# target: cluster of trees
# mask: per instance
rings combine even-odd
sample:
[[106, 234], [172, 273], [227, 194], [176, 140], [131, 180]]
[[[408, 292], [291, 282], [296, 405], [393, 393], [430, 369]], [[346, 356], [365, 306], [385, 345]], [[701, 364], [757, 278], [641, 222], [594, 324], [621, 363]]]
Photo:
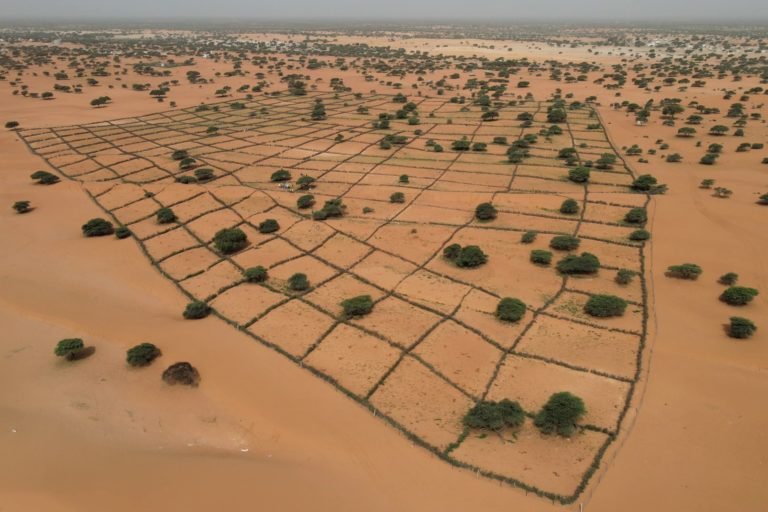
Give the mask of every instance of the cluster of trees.
[[462, 247], [460, 244], [452, 244], [444, 248], [443, 255], [446, 259], [452, 262], [457, 266], [463, 268], [472, 268], [477, 267], [486, 263], [488, 258], [481, 248], [475, 245], [470, 245]]

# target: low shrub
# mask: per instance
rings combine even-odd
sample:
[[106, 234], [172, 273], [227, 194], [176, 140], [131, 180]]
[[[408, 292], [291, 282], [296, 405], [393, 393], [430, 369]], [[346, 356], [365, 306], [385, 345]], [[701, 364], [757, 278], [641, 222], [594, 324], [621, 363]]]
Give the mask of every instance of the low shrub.
[[281, 182], [290, 180], [292, 176], [289, 170], [281, 169], [276, 171], [271, 175], [270, 180], [273, 182]]
[[575, 183], [588, 183], [590, 176], [590, 169], [586, 167], [576, 167], [568, 170], [568, 179]]
[[310, 283], [306, 274], [302, 273], [295, 273], [289, 277], [288, 281], [288, 286], [290, 290], [295, 291], [307, 291], [310, 287]]
[[405, 174], [404, 174], [400, 176], [398, 182], [402, 184], [408, 184], [409, 182], [409, 176]]
[[214, 178], [215, 176], [213, 169], [207, 168], [202, 168], [194, 170], [194, 174], [197, 181], [202, 182], [208, 181]]
[[212, 311], [210, 306], [204, 302], [198, 301], [194, 301], [189, 303], [188, 303], [183, 313], [183, 317], [186, 319], [201, 319], [207, 317]]
[[525, 314], [526, 310], [526, 306], [524, 302], [518, 299], [509, 297], [505, 297], [500, 300], [496, 309], [496, 316], [501, 320], [507, 322], [518, 322]]
[[477, 220], [484, 221], [494, 220], [497, 216], [497, 209], [489, 202], [478, 204], [475, 210], [475, 216]]
[[463, 424], [469, 428], [484, 429], [498, 431], [508, 427], [517, 428], [523, 425], [526, 416], [524, 411], [518, 402], [511, 401], [507, 399], [503, 399], [499, 402], [491, 401], [483, 401], [479, 402], [469, 410], [463, 419]]
[[391, 194], [389, 199], [391, 203], [405, 203], [405, 195], [401, 192], [396, 192], [392, 194]]
[[751, 320], [741, 317], [731, 317], [728, 329], [728, 335], [733, 338], [740, 339], [746, 339], [752, 336], [757, 329], [756, 325]]
[[340, 198], [330, 200], [326, 201], [322, 209], [314, 212], [313, 215], [313, 220], [324, 220], [335, 217], [342, 217], [346, 210], [346, 207]]
[[301, 190], [305, 191], [315, 187], [316, 178], [306, 175], [302, 175], [297, 179], [296, 183], [298, 190]]
[[155, 359], [161, 355], [160, 349], [153, 344], [144, 342], [127, 350], [126, 357], [126, 362], [133, 367], [142, 367], [150, 365]]
[[315, 200], [314, 195], [308, 194], [300, 196], [297, 200], [297, 208], [302, 209], [306, 209], [311, 207], [315, 204]]
[[580, 256], [574, 255], [568, 255], [557, 263], [556, 269], [561, 273], [569, 275], [592, 274], [596, 273], [600, 267], [599, 259], [593, 254], [584, 252]]
[[536, 240], [538, 232], [534, 231], [526, 231], [521, 237], [521, 243], [525, 244], [529, 244], [534, 242]]
[[451, 244], [443, 249], [443, 257], [450, 260], [455, 261], [459, 256], [461, 252], [462, 247], [458, 244]]
[[156, 214], [156, 219], [159, 224], [168, 224], [176, 221], [177, 217], [171, 208], [165, 207], [159, 209]]
[[701, 275], [702, 271], [701, 267], [695, 264], [687, 263], [683, 263], [685, 264], [669, 266], [665, 275], [668, 277], [689, 280], [697, 280], [700, 275]]
[[647, 221], [647, 213], [645, 208], [632, 208], [626, 213], [624, 218], [624, 222], [632, 224], [645, 224]]
[[744, 306], [751, 302], [759, 293], [757, 289], [739, 286], [731, 286], [724, 291], [720, 296], [720, 300], [730, 305], [737, 306]]
[[260, 283], [266, 281], [268, 278], [268, 272], [266, 268], [262, 266], [257, 266], [245, 269], [243, 273], [244, 278], [247, 282], [254, 283]]
[[22, 214], [26, 213], [31, 211], [31, 202], [27, 200], [20, 201], [15, 201], [12, 207], [17, 213]]
[[95, 218], [90, 220], [81, 227], [84, 236], [89, 237], [96, 237], [110, 235], [114, 233], [114, 228], [112, 223], [102, 218]]
[[41, 170], [35, 172], [30, 175], [30, 178], [37, 181], [38, 184], [49, 185], [57, 183], [60, 181], [59, 177], [52, 173], [45, 171]]
[[758, 204], [763, 205], [768, 205], [768, 193], [761, 195], [758, 200]]
[[455, 263], [458, 267], [465, 268], [472, 268], [477, 267], [486, 263], [488, 258], [486, 254], [479, 247], [474, 245], [470, 245], [462, 248], [458, 257], [456, 258]]
[[624, 285], [631, 283], [633, 279], [637, 272], [627, 269], [619, 269], [614, 279], [617, 284]]
[[577, 202], [573, 199], [568, 199], [564, 200], [559, 209], [560, 213], [570, 215], [577, 214], [579, 211], [579, 206]]
[[274, 219], [266, 219], [259, 224], [258, 227], [259, 232], [263, 234], [267, 234], [275, 232], [279, 230], [280, 228], [278, 221]]
[[738, 280], [738, 274], [730, 272], [723, 275], [719, 278], [718, 283], [724, 285], [731, 286], [735, 285]]
[[547, 266], [550, 265], [553, 256], [550, 251], [542, 250], [532, 250], [530, 254], [530, 261], [535, 264]]
[[643, 229], [639, 229], [634, 231], [629, 235], [629, 239], [633, 241], [645, 241], [651, 238], [651, 233]]
[[340, 305], [342, 306], [345, 316], [350, 317], [357, 317], [367, 315], [372, 311], [374, 304], [370, 295], [362, 295], [342, 301]]
[[68, 339], [63, 339], [58, 342], [54, 350], [54, 354], [57, 356], [62, 357], [69, 361], [75, 360], [83, 351], [85, 347], [83, 340], [79, 338], [70, 338]]
[[580, 239], [569, 235], [559, 235], [552, 238], [549, 244], [551, 248], [556, 250], [567, 251], [574, 250], [578, 248], [580, 244]]
[[586, 303], [584, 309], [587, 314], [595, 317], [604, 318], [622, 316], [626, 310], [627, 302], [623, 299], [619, 297], [611, 295], [592, 295]]
[[553, 394], [534, 419], [534, 424], [543, 434], [556, 434], [565, 437], [571, 436], [576, 430], [576, 423], [586, 412], [586, 408], [582, 399], [568, 392], [559, 392]]
[[240, 228], [226, 228], [218, 231], [214, 236], [213, 242], [217, 250], [224, 254], [230, 254], [238, 251], [244, 248], [247, 244], [247, 236]]
[[170, 385], [174, 385], [178, 384], [196, 387], [199, 385], [200, 377], [198, 370], [189, 363], [187, 362], [177, 362], [168, 367], [162, 374], [162, 380]]
[[115, 229], [115, 234], [116, 238], [120, 239], [124, 239], [130, 237], [132, 233], [128, 227], [124, 226], [120, 226]]

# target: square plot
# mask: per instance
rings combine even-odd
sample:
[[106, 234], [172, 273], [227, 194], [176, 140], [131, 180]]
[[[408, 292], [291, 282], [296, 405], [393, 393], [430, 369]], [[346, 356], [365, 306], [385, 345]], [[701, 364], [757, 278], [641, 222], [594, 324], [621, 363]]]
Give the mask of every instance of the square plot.
[[640, 334], [642, 327], [642, 307], [634, 304], [628, 304], [623, 316], [617, 317], [601, 318], [592, 316], [586, 313], [584, 309], [589, 298], [588, 294], [569, 292], [564, 292], [550, 305], [545, 309], [546, 313], [550, 313], [567, 319], [571, 318], [582, 322], [586, 322], [601, 326], [607, 329], [619, 329]]
[[380, 251], [375, 251], [365, 258], [359, 263], [353, 267], [351, 271], [355, 274], [385, 289], [393, 289], [411, 273], [417, 268], [414, 264], [392, 255], [386, 254]]
[[378, 409], [408, 430], [414, 433], [426, 442], [439, 449], [443, 449], [457, 440], [463, 429], [462, 418], [474, 404], [472, 400], [413, 358], [405, 357], [395, 370], [372, 395], [370, 401]]
[[313, 290], [305, 296], [305, 299], [315, 304], [334, 315], [338, 315], [342, 313], [341, 302], [347, 299], [363, 295], [369, 295], [375, 301], [382, 297], [384, 293], [373, 287], [357, 279], [349, 274], [342, 274], [337, 277]]
[[394, 291], [413, 301], [430, 309], [438, 311], [447, 315], [453, 312], [459, 305], [466, 294], [471, 290], [469, 286], [453, 281], [426, 270], [420, 270], [407, 277]]
[[587, 412], [581, 420], [582, 424], [590, 424], [609, 429], [616, 429], [619, 415], [626, 401], [629, 388], [629, 383], [576, 370], [530, 358], [526, 358], [515, 355], [509, 355], [502, 365], [488, 395], [488, 399], [497, 401], [507, 398], [518, 402], [526, 411], [535, 412], [539, 411], [553, 393], [565, 391], [575, 394], [584, 401]]
[[441, 320], [440, 316], [412, 305], [400, 299], [390, 296], [377, 303], [371, 313], [361, 318], [352, 320], [353, 323], [380, 334], [394, 343], [406, 348], [410, 347], [424, 335], [432, 327]]
[[211, 302], [211, 306], [225, 317], [241, 325], [264, 313], [268, 309], [286, 299], [284, 295], [274, 292], [263, 286], [252, 283], [243, 283], [224, 292]]
[[373, 249], [363, 243], [359, 242], [344, 234], [336, 234], [312, 253], [323, 260], [329, 261], [335, 265], [346, 269], [357, 263]]
[[280, 264], [274, 267], [269, 269], [269, 278], [275, 286], [287, 286], [287, 281], [293, 274], [300, 273], [306, 274], [312, 287], [316, 286], [335, 276], [338, 272], [333, 268], [324, 263], [313, 256], [305, 255]]
[[208, 193], [204, 193], [178, 204], [174, 205], [172, 208], [181, 222], [185, 222], [211, 211], [221, 209], [222, 205], [217, 201]]
[[155, 214], [159, 207], [156, 202], [151, 199], [144, 199], [139, 201], [112, 211], [112, 213], [117, 219], [121, 223], [126, 225], [137, 221], [143, 218], [149, 217]]
[[198, 272], [204, 271], [221, 259], [206, 247], [201, 247], [188, 250], [175, 255], [165, 260], [159, 264], [162, 270], [169, 274], [174, 280], [180, 280]]
[[484, 392], [496, 366], [502, 356], [502, 352], [475, 333], [461, 326], [452, 320], [442, 323], [423, 340], [414, 350], [414, 354], [419, 356], [441, 373], [468, 393], [478, 397]]
[[393, 223], [380, 228], [368, 242], [384, 251], [391, 252], [418, 265], [422, 265], [440, 251], [445, 244], [453, 235], [455, 229], [451, 227], [441, 226], [402, 224]]
[[527, 311], [521, 320], [514, 322], [502, 321], [496, 317], [496, 309], [500, 299], [480, 290], [473, 289], [464, 300], [454, 317], [458, 321], [480, 331], [486, 336], [505, 348], [510, 348], [529, 323], [533, 321], [533, 312]]
[[219, 230], [229, 228], [235, 227], [242, 223], [242, 219], [236, 215], [232, 210], [221, 210], [206, 214], [199, 218], [186, 224], [186, 227], [195, 235], [204, 241], [210, 241]]
[[287, 352], [296, 357], [302, 357], [313, 344], [318, 342], [321, 338], [335, 322], [333, 318], [302, 302], [294, 299], [272, 310], [249, 327], [249, 331], [269, 342], [277, 345]]
[[289, 229], [282, 232], [282, 236], [300, 248], [306, 251], [311, 251], [319, 246], [334, 235], [334, 230], [324, 223], [310, 220], [302, 220], [292, 225]]
[[232, 256], [232, 260], [244, 268], [260, 266], [268, 268], [290, 259], [300, 256], [301, 252], [284, 240], [278, 238], [274, 238], [258, 245], [254, 245]]
[[364, 398], [368, 392], [395, 363], [400, 356], [401, 352], [385, 342], [360, 330], [345, 324], [339, 324], [322, 341], [315, 350], [304, 359], [305, 363], [333, 378], [342, 386], [357, 395]]
[[221, 289], [238, 281], [242, 278], [241, 272], [230, 262], [225, 260], [218, 263], [201, 274], [192, 277], [180, 283], [184, 289], [200, 300], [204, 300], [217, 293]]

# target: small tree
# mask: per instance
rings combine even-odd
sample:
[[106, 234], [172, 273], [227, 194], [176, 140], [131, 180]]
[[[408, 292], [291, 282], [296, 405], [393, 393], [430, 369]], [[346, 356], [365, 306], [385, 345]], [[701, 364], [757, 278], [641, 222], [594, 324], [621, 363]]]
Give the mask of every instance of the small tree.
[[731, 317], [728, 329], [728, 335], [733, 338], [740, 339], [746, 339], [752, 336], [757, 329], [756, 325], [751, 320], [741, 317]]
[[401, 192], [396, 192], [390, 195], [390, 202], [400, 204], [405, 202], [405, 195]]
[[296, 182], [298, 190], [308, 190], [315, 187], [316, 178], [306, 175], [301, 175]]
[[645, 241], [650, 239], [651, 233], [643, 229], [639, 229], [634, 231], [629, 235], [629, 239], [633, 241]]
[[178, 384], [196, 387], [199, 385], [200, 377], [198, 370], [189, 363], [187, 362], [177, 362], [168, 367], [162, 374], [162, 380], [170, 385], [174, 385]]
[[266, 219], [259, 224], [258, 227], [259, 232], [263, 234], [267, 234], [275, 232], [279, 230], [280, 228], [278, 221], [274, 219]]
[[212, 310], [210, 306], [204, 302], [198, 301], [195, 301], [188, 303], [183, 313], [183, 317], [186, 319], [202, 319], [206, 317], [210, 314]]
[[291, 173], [287, 170], [281, 169], [277, 171], [272, 174], [270, 178], [272, 182], [280, 182], [287, 181], [291, 179]]
[[486, 263], [488, 258], [486, 254], [479, 247], [474, 245], [462, 247], [460, 254], [455, 262], [458, 267], [467, 268], [472, 268], [477, 267]]
[[556, 250], [567, 251], [574, 250], [578, 248], [580, 244], [580, 239], [569, 235], [559, 235], [552, 238], [550, 242], [550, 247]]
[[199, 182], [203, 182], [212, 180], [215, 176], [213, 169], [207, 168], [202, 168], [198, 169], [195, 169], [194, 172], [195, 177]]
[[534, 242], [535, 241], [537, 236], [537, 232], [535, 231], [526, 231], [521, 237], [521, 243], [525, 244], [529, 244]]
[[71, 338], [69, 339], [63, 339], [58, 342], [54, 350], [54, 354], [57, 356], [62, 357], [69, 361], [75, 360], [83, 352], [85, 347], [82, 339], [78, 338]]
[[151, 343], [142, 343], [129, 349], [126, 354], [126, 362], [133, 367], [142, 367], [150, 365], [155, 359], [161, 355], [160, 349]]
[[172, 153], [171, 157], [173, 160], [180, 161], [189, 156], [188, 151], [186, 150], [176, 150]]
[[268, 272], [266, 268], [262, 266], [258, 266], [245, 269], [243, 273], [244, 278], [247, 282], [254, 283], [260, 283], [266, 281], [268, 278]]
[[60, 182], [59, 177], [47, 171], [40, 170], [30, 174], [30, 179], [37, 180], [38, 184], [49, 185], [54, 184]]
[[230, 254], [238, 251], [244, 248], [247, 244], [247, 236], [240, 228], [226, 228], [217, 232], [214, 236], [213, 242], [217, 250], [224, 254]]
[[120, 225], [122, 226], [118, 226], [115, 230], [115, 234], [116, 238], [120, 239], [124, 239], [130, 237], [132, 233], [128, 227], [124, 226]]
[[342, 301], [340, 305], [342, 306], [345, 316], [350, 317], [357, 317], [367, 315], [372, 311], [374, 304], [370, 295], [362, 295]]
[[496, 308], [496, 316], [501, 320], [507, 322], [518, 322], [525, 314], [526, 310], [526, 306], [524, 302], [518, 299], [509, 297], [506, 297], [501, 299]]
[[592, 254], [584, 252], [580, 256], [574, 255], [569, 255], [558, 262], [556, 268], [560, 273], [568, 275], [593, 274], [598, 271], [600, 267], [600, 263], [598, 258]]
[[588, 183], [590, 176], [590, 169], [586, 167], [576, 167], [568, 170], [568, 179], [575, 183]]
[[675, 265], [668, 267], [666, 274], [669, 277], [688, 280], [697, 280], [700, 275], [701, 275], [702, 271], [701, 267], [695, 264], [687, 263], [679, 265]]
[[550, 264], [553, 256], [551, 252], [544, 250], [532, 250], [530, 254], [530, 261], [535, 264], [545, 266], [551, 265]]
[[555, 434], [566, 437], [572, 436], [576, 429], [576, 423], [586, 412], [586, 408], [582, 399], [568, 392], [559, 392], [550, 396], [548, 401], [536, 416], [534, 422], [535, 426], [544, 434]]
[[310, 287], [310, 283], [306, 274], [302, 273], [295, 273], [289, 277], [288, 282], [288, 286], [290, 290], [299, 292], [308, 290]]
[[408, 184], [409, 182], [409, 176], [405, 174], [404, 174], [400, 176], [398, 181], [402, 184]]
[[579, 210], [579, 206], [577, 202], [573, 199], [568, 199], [564, 200], [559, 209], [560, 213], [570, 215], [577, 214]]
[[315, 200], [314, 195], [308, 194], [300, 196], [297, 200], [297, 208], [302, 209], [306, 209], [311, 207], [315, 204]]
[[176, 221], [177, 217], [171, 208], [163, 207], [158, 210], [156, 214], [156, 219], [159, 224], [168, 224]]
[[721, 276], [718, 281], [721, 285], [731, 286], [735, 285], [738, 280], [738, 274], [730, 272]]
[[110, 235], [114, 233], [114, 228], [112, 223], [102, 218], [95, 218], [90, 220], [81, 227], [84, 236], [89, 237], [96, 237]]
[[586, 313], [592, 316], [602, 318], [622, 316], [626, 310], [627, 302], [619, 297], [611, 295], [592, 295], [588, 300], [584, 308]]
[[631, 224], [645, 224], [647, 220], [647, 213], [645, 208], [632, 208], [626, 213], [624, 218], [624, 222]]
[[490, 202], [486, 202], [478, 205], [475, 210], [475, 216], [477, 220], [484, 221], [494, 220], [497, 216], [497, 210]]
[[751, 302], [759, 293], [757, 289], [739, 286], [731, 286], [724, 291], [720, 296], [720, 300], [730, 305], [737, 306], [744, 306]]
[[30, 201], [27, 200], [15, 201], [12, 207], [17, 213], [22, 214], [26, 213], [31, 211]]
[[636, 274], [637, 273], [633, 271], [628, 269], [619, 269], [614, 279], [617, 284], [623, 285], [627, 285], [631, 283], [633, 279]]
[[464, 425], [469, 428], [484, 429], [495, 431], [499, 431], [507, 427], [518, 428], [523, 425], [526, 416], [524, 411], [518, 402], [511, 401], [506, 398], [498, 402], [492, 401], [483, 401], [479, 402], [469, 410], [463, 419]]

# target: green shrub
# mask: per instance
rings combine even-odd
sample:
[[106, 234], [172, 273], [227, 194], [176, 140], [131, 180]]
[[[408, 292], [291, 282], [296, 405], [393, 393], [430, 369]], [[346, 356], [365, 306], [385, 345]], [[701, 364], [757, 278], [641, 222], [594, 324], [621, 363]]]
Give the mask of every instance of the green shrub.
[[258, 227], [259, 232], [263, 234], [267, 234], [275, 232], [279, 230], [280, 228], [278, 221], [274, 219], [266, 219], [259, 224]]
[[126, 354], [126, 362], [133, 367], [141, 367], [150, 365], [155, 359], [161, 355], [160, 349], [151, 343], [142, 343], [129, 349]]
[[54, 350], [54, 354], [57, 356], [62, 357], [69, 361], [75, 360], [83, 351], [85, 347], [82, 339], [78, 338], [71, 338], [69, 339], [63, 339], [58, 342]]
[[602, 318], [622, 316], [626, 310], [627, 302], [623, 299], [619, 297], [611, 295], [592, 295], [586, 303], [584, 309], [586, 313], [592, 316]]
[[297, 208], [302, 209], [306, 209], [312, 207], [315, 203], [315, 199], [313, 195], [308, 194], [300, 196], [297, 200]]
[[719, 278], [718, 282], [723, 285], [731, 286], [735, 285], [738, 280], [738, 274], [730, 272], [723, 275]]
[[647, 231], [643, 229], [639, 229], [634, 231], [629, 235], [629, 239], [633, 241], [645, 241], [650, 239], [651, 234]]
[[159, 209], [156, 214], [156, 219], [159, 224], [166, 224], [174, 222], [177, 220], [177, 217], [171, 208], [165, 207]]
[[450, 260], [455, 261], [459, 257], [462, 247], [458, 244], [451, 244], [443, 249], [443, 257]]
[[617, 284], [624, 285], [630, 284], [636, 274], [634, 271], [626, 269], [618, 270], [614, 280]]
[[256, 283], [260, 283], [266, 281], [268, 277], [268, 272], [266, 268], [262, 266], [258, 266], [254, 267], [251, 267], [244, 270], [243, 275], [247, 282]]
[[701, 267], [695, 264], [687, 263], [679, 265], [675, 265], [668, 267], [666, 274], [667, 277], [690, 280], [697, 280], [700, 275], [701, 275], [702, 271]]
[[177, 362], [168, 367], [162, 374], [162, 380], [170, 385], [174, 385], [178, 384], [196, 387], [199, 385], [200, 377], [198, 370], [189, 363], [187, 362]]
[[550, 251], [542, 250], [532, 250], [530, 254], [530, 261], [535, 264], [547, 266], [550, 265], [553, 256]]
[[508, 322], [518, 322], [525, 314], [526, 310], [526, 306], [524, 302], [515, 298], [506, 297], [501, 299], [496, 308], [496, 315], [500, 320]]
[[486, 202], [478, 205], [475, 210], [475, 216], [478, 220], [483, 221], [494, 220], [497, 216], [497, 210], [490, 202]]
[[408, 184], [409, 182], [409, 176], [405, 174], [404, 174], [400, 176], [398, 182], [404, 184]]
[[49, 185], [54, 184], [60, 181], [59, 177], [52, 173], [45, 171], [41, 170], [35, 172], [30, 175], [30, 178], [37, 181], [38, 184]]
[[116, 238], [120, 239], [124, 239], [129, 237], [132, 233], [128, 227], [124, 226], [120, 226], [116, 228], [115, 233]]
[[765, 194], [764, 194], [759, 197], [758, 204], [763, 205], [768, 205], [768, 193], [767, 193]]
[[529, 244], [534, 242], [536, 239], [538, 233], [535, 231], [526, 231], [521, 237], [521, 243], [525, 244]]
[[484, 429], [498, 431], [506, 427], [517, 428], [523, 425], [525, 418], [525, 413], [519, 403], [511, 401], [506, 398], [498, 402], [490, 401], [483, 401], [479, 402], [469, 410], [463, 419], [464, 425], [469, 428]]
[[405, 195], [401, 192], [396, 192], [390, 195], [390, 202], [393, 203], [404, 203], [405, 201]]
[[17, 213], [21, 214], [29, 212], [31, 209], [30, 205], [30, 201], [26, 200], [17, 201], [11, 206]]
[[574, 274], [594, 274], [599, 270], [600, 266], [599, 259], [594, 255], [584, 252], [580, 256], [574, 255], [569, 255], [558, 262], [556, 268], [560, 273], [569, 275]]
[[230, 254], [238, 251], [244, 248], [247, 244], [247, 236], [240, 228], [226, 228], [218, 231], [214, 236], [213, 242], [217, 250], [224, 254]]
[[198, 301], [194, 301], [189, 303], [188, 303], [183, 313], [183, 317], [186, 319], [201, 319], [207, 317], [212, 311], [209, 305], [204, 302]]
[[296, 182], [298, 190], [308, 190], [315, 187], [316, 178], [306, 175], [301, 175]]
[[579, 213], [579, 206], [577, 202], [573, 199], [568, 199], [564, 200], [559, 209], [560, 213], [570, 215]]
[[728, 329], [728, 335], [733, 338], [740, 339], [745, 339], [751, 337], [757, 329], [756, 325], [748, 319], [741, 317], [731, 317]]
[[633, 208], [625, 214], [624, 221], [631, 224], [645, 224], [647, 220], [647, 213], [645, 208]]
[[313, 217], [314, 220], [325, 220], [328, 218], [337, 217], [341, 217], [347, 209], [340, 198], [330, 200], [326, 201], [322, 209], [314, 212]]
[[195, 169], [194, 174], [197, 181], [202, 182], [208, 181], [214, 178], [214, 173], [213, 169], [206, 168]]
[[638, 191], [646, 192], [650, 191], [657, 186], [658, 181], [653, 175], [645, 174], [647, 175], [642, 175], [635, 179], [631, 185], [631, 189]]
[[278, 182], [287, 181], [291, 179], [291, 174], [289, 170], [281, 169], [276, 171], [272, 174], [270, 178], [272, 182]]
[[114, 233], [114, 228], [112, 223], [102, 218], [95, 218], [90, 220], [81, 227], [84, 236], [89, 237], [96, 237], [110, 235]]
[[188, 157], [189, 156], [188, 151], [184, 150], [177, 150], [172, 153], [171, 158], [178, 161], [182, 160]]
[[478, 246], [470, 245], [462, 248], [458, 258], [454, 261], [458, 267], [467, 268], [473, 268], [485, 264], [487, 261], [487, 255]]
[[288, 282], [288, 286], [290, 290], [295, 291], [304, 291], [310, 289], [310, 283], [306, 274], [302, 273], [296, 273], [289, 277]]
[[730, 305], [739, 306], [744, 306], [751, 302], [755, 296], [759, 294], [758, 290], [753, 288], [737, 286], [731, 286], [724, 291], [720, 296], [720, 300]]
[[586, 408], [582, 399], [568, 392], [559, 392], [550, 396], [548, 401], [536, 416], [534, 422], [535, 426], [544, 434], [555, 434], [566, 437], [572, 436], [576, 429], [576, 423], [586, 412]]
[[578, 248], [580, 244], [580, 239], [569, 235], [559, 235], [552, 238], [550, 242], [550, 247], [556, 250], [567, 251], [574, 250]]
[[568, 170], [568, 179], [575, 183], [588, 183], [590, 176], [590, 169], [586, 167], [576, 167]]
[[362, 295], [342, 301], [340, 305], [342, 306], [345, 316], [350, 317], [357, 317], [367, 315], [372, 311], [374, 304], [370, 295]]

